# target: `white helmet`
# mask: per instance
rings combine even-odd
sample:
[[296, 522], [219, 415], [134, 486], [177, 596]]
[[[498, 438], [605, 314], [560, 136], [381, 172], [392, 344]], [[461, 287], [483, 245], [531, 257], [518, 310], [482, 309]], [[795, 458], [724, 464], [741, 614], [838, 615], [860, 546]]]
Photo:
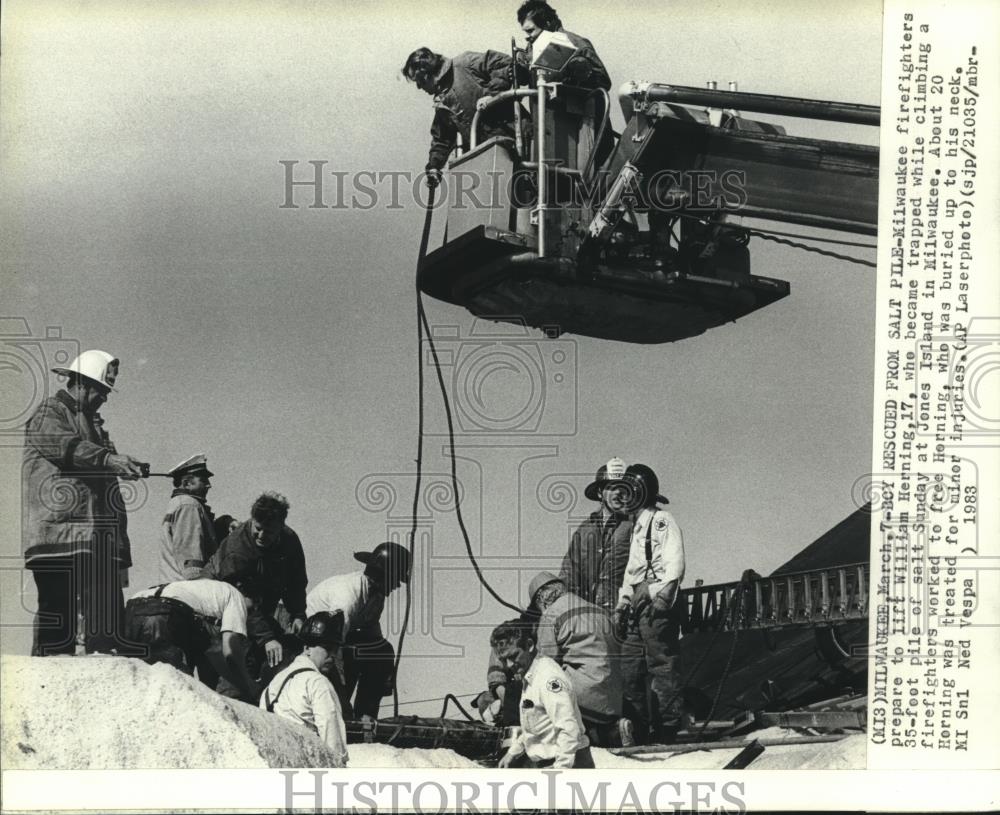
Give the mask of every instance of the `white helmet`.
[[68, 367], [56, 367], [51, 369], [54, 373], [67, 376], [73, 374], [83, 376], [113, 391], [116, 390], [113, 386], [117, 377], [119, 360], [106, 352], [94, 349], [82, 352]]

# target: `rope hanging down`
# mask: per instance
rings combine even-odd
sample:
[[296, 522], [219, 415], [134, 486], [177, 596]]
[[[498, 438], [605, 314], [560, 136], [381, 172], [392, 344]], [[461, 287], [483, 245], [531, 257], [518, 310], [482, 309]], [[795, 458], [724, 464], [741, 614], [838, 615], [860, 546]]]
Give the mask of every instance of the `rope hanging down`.
[[[412, 520], [408, 545], [412, 576], [418, 520], [419, 497], [422, 485], [422, 470], [424, 427], [424, 377], [422, 348], [423, 322], [421, 316], [419, 283], [415, 283], [418, 302], [417, 327], [418, 387], [418, 422], [416, 463], [417, 471], [412, 506]], [[393, 702], [394, 718], [399, 716], [399, 698], [396, 680], [411, 609], [411, 590], [409, 579], [405, 584], [405, 597], [403, 625], [398, 639], [392, 675], [393, 679]], [[433, 212], [434, 192], [433, 187], [429, 193], [418, 256], [417, 269], [419, 270], [427, 251]]]
[[[521, 608], [503, 599], [492, 587], [486, 579], [476, 559], [460, 507], [453, 420], [450, 402], [439, 359], [424, 308], [418, 279], [414, 277], [417, 303], [418, 411], [417, 474], [412, 506], [412, 519], [408, 546], [412, 563], [416, 562], [414, 556], [418, 522], [418, 509], [422, 478], [425, 406], [424, 401], [424, 378], [423, 355], [425, 338], [431, 351], [446, 415], [448, 431], [450, 468], [455, 512], [469, 559], [480, 582], [490, 595], [502, 605], [520, 614]], [[403, 625], [398, 639], [393, 670], [393, 696], [394, 716], [398, 716], [399, 700], [396, 680], [411, 609], [411, 589], [409, 581], [405, 585], [405, 599]], [[425, 216], [417, 263], [417, 275], [426, 255], [433, 213], [435, 190], [431, 187], [425, 209]]]

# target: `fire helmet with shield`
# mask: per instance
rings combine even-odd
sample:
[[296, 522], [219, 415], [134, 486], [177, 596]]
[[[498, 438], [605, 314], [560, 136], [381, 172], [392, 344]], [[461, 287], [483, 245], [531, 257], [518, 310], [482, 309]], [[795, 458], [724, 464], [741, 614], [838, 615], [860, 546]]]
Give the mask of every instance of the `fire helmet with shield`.
[[633, 464], [626, 469], [623, 480], [632, 492], [629, 501], [630, 506], [641, 508], [654, 506], [658, 503], [668, 504], [669, 500], [659, 492], [659, 481], [654, 471], [645, 464]]
[[298, 634], [300, 640], [307, 646], [320, 646], [332, 650], [340, 646], [343, 641], [344, 613], [339, 610], [333, 613], [326, 611], [320, 611], [310, 616], [303, 625]]
[[391, 578], [395, 577], [404, 583], [409, 583], [411, 568], [411, 557], [409, 551], [404, 547], [394, 542], [388, 541], [379, 544], [370, 552], [358, 552], [354, 554], [355, 559], [366, 565], [365, 573], [374, 572]]
[[114, 391], [114, 386], [118, 373], [119, 360], [112, 355], [102, 350], [93, 349], [85, 351], [78, 355], [68, 367], [55, 367], [51, 369], [54, 373], [65, 376], [79, 376], [96, 383], [109, 390]]
[[625, 461], [617, 457], [613, 457], [604, 465], [599, 468], [594, 480], [584, 490], [585, 497], [593, 501], [601, 501], [602, 490], [607, 487], [622, 484], [626, 466]]

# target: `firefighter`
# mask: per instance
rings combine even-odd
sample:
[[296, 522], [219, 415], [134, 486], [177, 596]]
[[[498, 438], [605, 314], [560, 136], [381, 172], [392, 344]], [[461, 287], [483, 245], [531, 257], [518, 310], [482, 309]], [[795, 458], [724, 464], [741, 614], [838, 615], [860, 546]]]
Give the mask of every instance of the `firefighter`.
[[[576, 50], [576, 54], [563, 69], [562, 73], [567, 84], [591, 90], [609, 90], [612, 84], [609, 74], [591, 42], [587, 39], [565, 29], [555, 9], [543, 0], [527, 0], [518, 8], [517, 18], [528, 43], [527, 62], [531, 60], [530, 52], [533, 44], [543, 31], [560, 32], [568, 38]], [[603, 97], [593, 94], [586, 98], [577, 136], [577, 169], [583, 170], [595, 148], [598, 127], [597, 122], [603, 119], [605, 112]], [[610, 127], [605, 127], [593, 164], [594, 169], [599, 169], [614, 147]]]
[[538, 654], [535, 635], [531, 626], [519, 618], [502, 624], [492, 632], [491, 643], [501, 658], [514, 669], [523, 682], [523, 689], [519, 708], [520, 731], [499, 763], [499, 767], [542, 767], [591, 769], [595, 767], [577, 702], [573, 684], [554, 660]]
[[[478, 695], [474, 702], [484, 720], [498, 726], [517, 726], [519, 717], [519, 707], [521, 692], [521, 682], [516, 676], [516, 670], [500, 658], [495, 647], [491, 646], [487, 670], [487, 689]], [[537, 626], [539, 617], [538, 609], [528, 607], [521, 615], [519, 620], [532, 627]]]
[[[630, 555], [615, 612], [617, 634], [625, 636], [622, 648], [622, 666], [625, 684], [624, 696], [626, 713], [634, 722], [637, 740], [643, 741], [650, 737], [657, 743], [671, 743], [680, 727], [682, 711], [679, 665], [679, 622], [673, 609], [686, 568], [681, 530], [670, 513], [657, 506], [669, 501], [659, 493], [659, 481], [653, 470], [641, 463], [628, 466], [624, 477], [630, 488], [628, 507], [636, 513], [631, 540]], [[653, 711], [648, 710], [646, 689], [647, 679], [652, 691]]]
[[86, 350], [67, 367], [52, 368], [53, 373], [67, 377], [65, 388], [41, 402], [26, 424], [22, 466], [23, 540], [26, 567], [32, 574], [39, 594], [33, 655], [74, 654], [76, 646], [79, 596], [85, 625], [84, 641], [86, 652], [125, 653], [131, 649], [120, 633], [124, 615], [122, 585], [132, 561], [125, 506], [118, 481], [142, 478], [144, 463], [128, 455], [118, 453], [107, 432], [99, 410], [112, 392], [119, 372], [119, 360], [102, 350]]
[[199, 578], [203, 568], [218, 547], [214, 526], [215, 518], [206, 501], [207, 492], [211, 489], [211, 478], [214, 474], [208, 469], [206, 457], [201, 453], [187, 459], [169, 471], [174, 487], [160, 530], [160, 549], [159, 580], [166, 583]]
[[629, 515], [624, 511], [626, 488], [622, 480], [626, 467], [625, 462], [616, 456], [600, 467], [593, 482], [586, 486], [584, 493], [587, 498], [600, 504], [573, 534], [559, 574], [569, 591], [611, 613], [617, 603], [619, 590], [629, 555], [632, 525]]
[[310, 616], [321, 611], [332, 613], [341, 612], [344, 616], [344, 646], [339, 650], [340, 662], [330, 676], [340, 695], [344, 711], [352, 718], [367, 716], [377, 719], [382, 697], [392, 694], [393, 683], [394, 649], [383, 635], [380, 623], [386, 597], [410, 579], [411, 557], [407, 549], [393, 542], [379, 543], [371, 552], [356, 552], [354, 558], [364, 564], [364, 569], [346, 574], [334, 576], [321, 582], [308, 595], [305, 608]]
[[248, 633], [251, 643], [249, 656], [251, 671], [268, 681], [279, 666], [292, 657], [294, 638], [289, 636], [275, 618], [278, 601], [282, 601], [291, 619], [291, 634], [297, 633], [305, 621], [305, 589], [308, 581], [302, 545], [297, 535], [286, 523], [289, 507], [287, 499], [276, 492], [264, 492], [252, 505], [250, 518], [227, 537], [202, 571], [202, 576], [235, 583], [244, 580], [253, 580], [260, 584], [261, 603], [254, 606], [248, 617]]
[[[450, 59], [423, 46], [412, 52], [401, 70], [402, 75], [432, 97], [435, 111], [431, 129], [431, 145], [426, 170], [428, 187], [438, 186], [449, 156], [456, 147], [460, 137], [466, 150], [471, 142], [471, 126], [479, 99], [510, 89], [512, 85], [512, 62], [509, 56], [490, 50], [484, 53], [464, 52]], [[480, 125], [480, 141], [495, 136], [514, 137], [512, 108], [499, 105], [482, 115]]]
[[525, 0], [517, 10], [517, 21], [525, 35], [529, 48], [543, 31], [559, 32], [565, 35], [577, 50], [576, 54], [563, 71], [569, 83], [584, 88], [609, 90], [612, 84], [609, 74], [591, 42], [587, 39], [565, 29], [560, 18], [555, 9], [544, 0]]
[[247, 612], [259, 599], [259, 587], [250, 580], [236, 585], [217, 580], [194, 579], [176, 581], [137, 592], [126, 604], [126, 634], [130, 640], [147, 644], [148, 651], [143, 660], [150, 664], [165, 662], [190, 675], [197, 669], [200, 679], [222, 675], [239, 688], [243, 701], [256, 702], [261, 689], [247, 671]]
[[623, 686], [619, 656], [619, 648], [610, 614], [567, 590], [565, 584], [550, 572], [540, 572], [531, 582], [529, 589], [531, 605], [541, 613], [537, 628], [537, 652], [556, 661], [571, 681], [590, 743], [602, 746], [633, 746], [632, 722], [622, 716]]
[[337, 693], [326, 675], [333, 669], [334, 658], [343, 638], [344, 615], [320, 612], [308, 618], [298, 634], [305, 650], [273, 678], [261, 697], [260, 707], [306, 727], [318, 735], [334, 755], [333, 768], [347, 767], [346, 731]]

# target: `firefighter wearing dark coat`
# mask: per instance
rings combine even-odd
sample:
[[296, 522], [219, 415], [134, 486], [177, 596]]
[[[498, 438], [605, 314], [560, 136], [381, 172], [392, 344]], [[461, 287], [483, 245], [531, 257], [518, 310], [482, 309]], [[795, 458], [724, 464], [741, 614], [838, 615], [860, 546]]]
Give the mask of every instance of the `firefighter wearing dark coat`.
[[214, 474], [208, 469], [206, 457], [201, 454], [191, 457], [170, 470], [169, 474], [173, 479], [174, 488], [161, 525], [160, 544], [159, 581], [166, 582], [199, 578], [202, 570], [217, 548], [214, 516], [206, 501], [206, 495], [211, 486], [210, 479]]
[[[569, 85], [591, 90], [609, 90], [612, 86], [611, 78], [590, 40], [565, 29], [556, 10], [543, 0], [526, 0], [517, 10], [517, 19], [529, 44], [525, 64], [530, 63], [534, 43], [544, 31], [558, 32], [568, 39], [575, 51], [574, 55], [561, 70], [562, 80]], [[576, 167], [582, 171], [594, 150], [598, 131], [597, 122], [603, 119], [605, 112], [604, 97], [593, 94], [586, 99], [577, 137]], [[609, 127], [605, 127], [600, 144], [596, 146], [593, 167], [600, 168], [615, 145]], [[525, 75], [523, 67], [519, 72], [519, 78]]]
[[[618, 634], [626, 633], [622, 649], [622, 663], [626, 714], [634, 721], [637, 740], [652, 739], [659, 744], [673, 741], [680, 726], [682, 714], [681, 683], [679, 671], [679, 619], [674, 610], [685, 568], [682, 532], [671, 514], [656, 505], [669, 502], [659, 492], [659, 482], [654, 472], [643, 464], [634, 464], [627, 469], [625, 477], [631, 488], [629, 505], [635, 512], [630, 555], [615, 613]], [[651, 691], [651, 711], [647, 705], [647, 680]]]
[[363, 570], [332, 577], [320, 582], [307, 596], [307, 611], [310, 616], [322, 612], [344, 614], [344, 645], [338, 653], [338, 663], [330, 676], [340, 695], [343, 709], [355, 718], [366, 716], [377, 719], [382, 697], [392, 694], [395, 653], [393, 647], [383, 635], [380, 622], [386, 597], [410, 579], [411, 561], [409, 550], [393, 542], [385, 542], [378, 545], [370, 552], [356, 552], [354, 558], [366, 565]]
[[610, 612], [615, 608], [629, 555], [632, 526], [630, 518], [624, 511], [625, 488], [622, 479], [626, 466], [624, 460], [613, 458], [598, 470], [594, 481], [585, 488], [585, 496], [590, 500], [600, 502], [601, 506], [586, 519], [574, 533], [560, 570], [559, 577], [565, 584], [568, 591]]
[[27, 422], [22, 467], [23, 539], [26, 567], [32, 573], [38, 592], [38, 612], [33, 655], [73, 654], [76, 647], [79, 597], [86, 628], [84, 639], [87, 652], [125, 652], [130, 649], [120, 633], [124, 615], [121, 575], [132, 565], [125, 506], [118, 479], [135, 480], [143, 475], [143, 464], [129, 455], [119, 454], [110, 439], [98, 410], [113, 390], [120, 361], [101, 350], [87, 350], [67, 367], [53, 368], [53, 372], [68, 377], [66, 388], [42, 402]]
[[[467, 150], [471, 143], [471, 127], [479, 99], [511, 89], [513, 64], [510, 56], [489, 50], [484, 53], [464, 52], [453, 58], [447, 58], [426, 48], [419, 48], [410, 54], [401, 72], [405, 78], [433, 97], [435, 113], [431, 128], [431, 145], [426, 168], [429, 186], [436, 186], [450, 154], [457, 147], [459, 137]], [[514, 137], [512, 108], [498, 104], [480, 117], [479, 141], [495, 136]]]
[[236, 584], [243, 580], [255, 581], [259, 587], [261, 602], [252, 609], [248, 616], [248, 633], [251, 643], [250, 658], [252, 670], [261, 670], [263, 677], [269, 680], [275, 669], [293, 654], [287, 653], [291, 640], [276, 620], [274, 614], [280, 599], [292, 620], [292, 633], [298, 633], [305, 620], [305, 590], [308, 581], [302, 545], [296, 533], [285, 524], [288, 511], [288, 501], [278, 493], [264, 492], [251, 507], [251, 518], [240, 526], [225, 539], [203, 571], [203, 576]]

